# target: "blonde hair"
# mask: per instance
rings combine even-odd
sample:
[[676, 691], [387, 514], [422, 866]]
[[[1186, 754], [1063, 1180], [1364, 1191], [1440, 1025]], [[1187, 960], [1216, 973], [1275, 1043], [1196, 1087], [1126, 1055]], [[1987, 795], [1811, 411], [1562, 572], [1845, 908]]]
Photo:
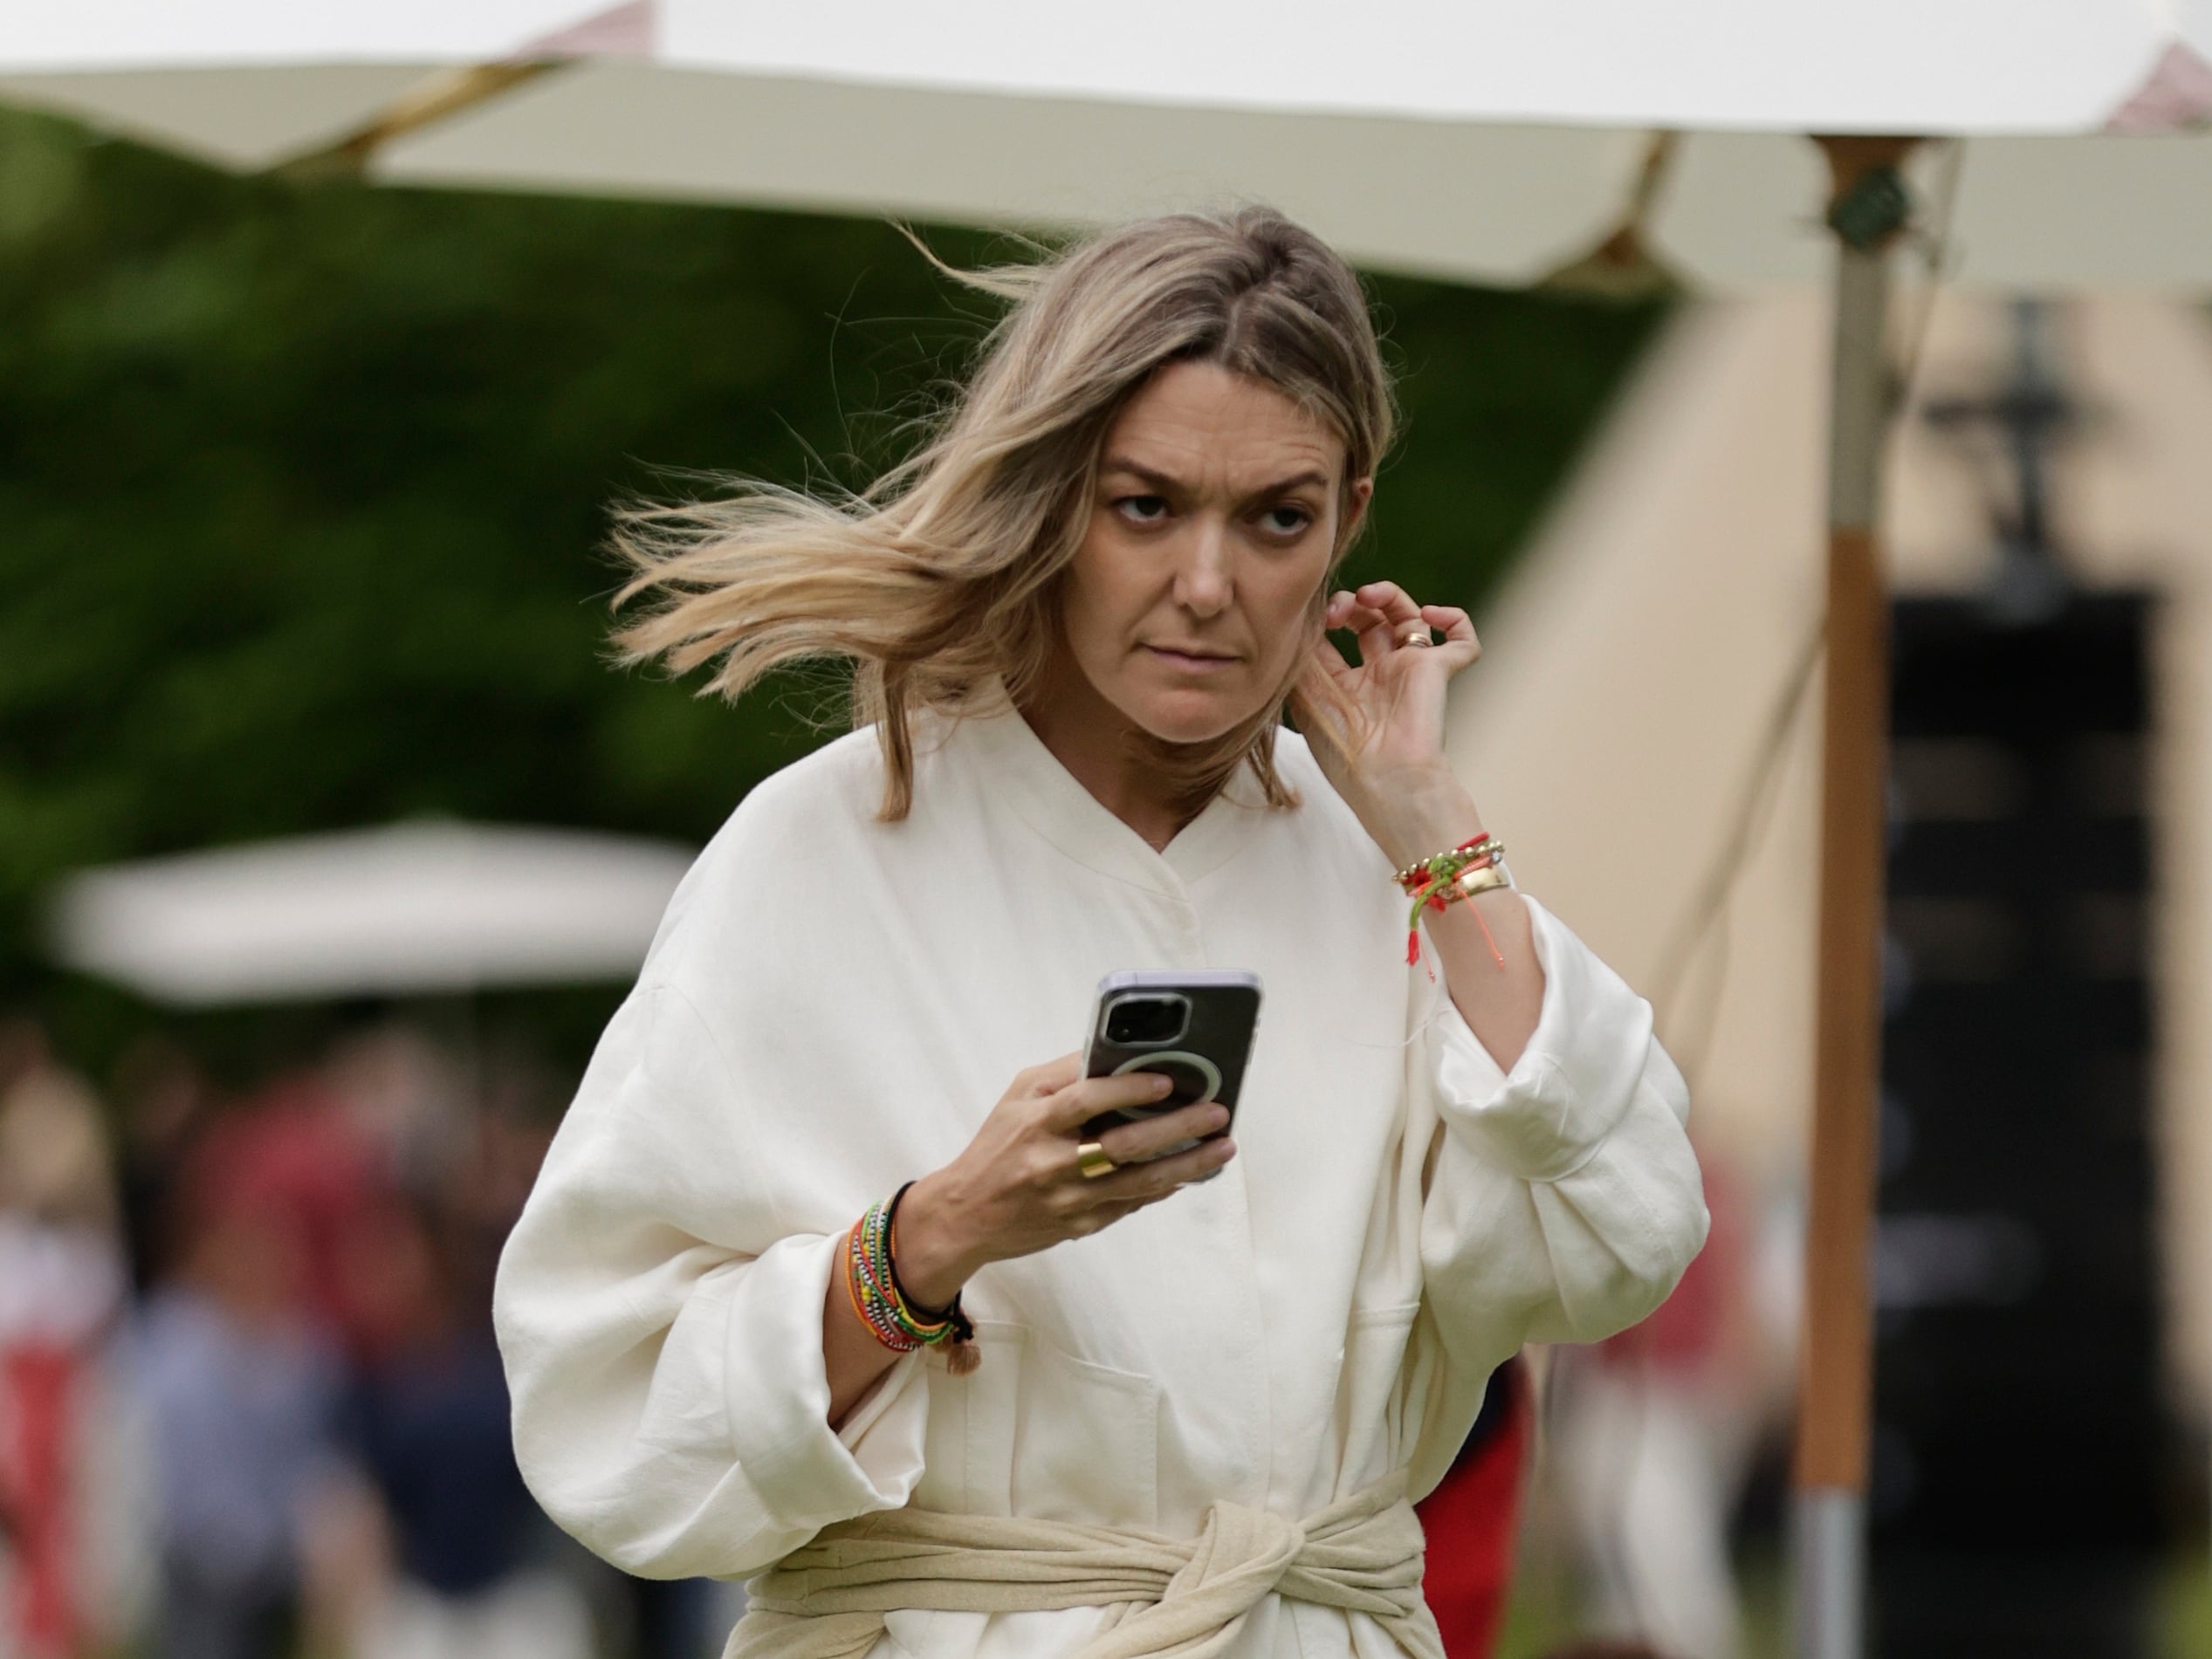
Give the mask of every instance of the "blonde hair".
[[[1343, 490], [1374, 472], [1393, 435], [1393, 394], [1357, 276], [1325, 243], [1279, 214], [1255, 206], [1222, 214], [1182, 213], [1127, 223], [1032, 264], [954, 275], [1010, 302], [966, 380], [917, 451], [862, 493], [838, 503], [745, 480], [724, 498], [618, 511], [612, 544], [634, 572], [615, 601], [651, 600], [615, 635], [624, 662], [659, 659], [677, 674], [718, 657], [706, 689], [733, 699], [779, 666], [827, 658], [851, 662], [854, 719], [876, 724], [886, 765], [882, 817], [903, 818], [912, 801], [914, 716], [926, 710], [958, 717], [1009, 698], [1018, 706], [1041, 682], [1058, 641], [1058, 579], [1081, 543], [1089, 520], [1100, 448], [1116, 414], [1159, 367], [1178, 360], [1213, 363], [1276, 389], [1341, 437], [1347, 451]], [[1286, 705], [1308, 734], [1341, 730], [1345, 710], [1302, 651], [1292, 674], [1261, 713], [1211, 744], [1156, 748], [1192, 809], [1249, 764], [1272, 806], [1295, 804], [1273, 766], [1272, 738]], [[1317, 638], [1327, 579], [1316, 592], [1309, 621]], [[1357, 531], [1355, 519], [1331, 556], [1331, 574]]]

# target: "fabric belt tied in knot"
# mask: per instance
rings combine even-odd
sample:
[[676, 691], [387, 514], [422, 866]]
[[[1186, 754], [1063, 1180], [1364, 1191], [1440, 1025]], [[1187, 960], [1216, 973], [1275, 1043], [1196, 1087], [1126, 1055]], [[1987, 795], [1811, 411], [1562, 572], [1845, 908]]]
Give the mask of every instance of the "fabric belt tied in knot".
[[1131, 1609], [1076, 1650], [1071, 1659], [1208, 1659], [1229, 1646], [1252, 1608], [1268, 1594], [1374, 1616], [1414, 1659], [1444, 1659], [1440, 1635], [1421, 1594], [1424, 1540], [1401, 1471], [1298, 1522], [1227, 1502], [1212, 1506], [1197, 1539], [1174, 1539], [1141, 1532], [1023, 1518], [955, 1515], [904, 1508], [834, 1525], [751, 1583], [748, 1612], [732, 1632], [724, 1659], [845, 1659], [865, 1652], [883, 1635], [885, 1613], [910, 1610], [1003, 1613], [1116, 1606]]

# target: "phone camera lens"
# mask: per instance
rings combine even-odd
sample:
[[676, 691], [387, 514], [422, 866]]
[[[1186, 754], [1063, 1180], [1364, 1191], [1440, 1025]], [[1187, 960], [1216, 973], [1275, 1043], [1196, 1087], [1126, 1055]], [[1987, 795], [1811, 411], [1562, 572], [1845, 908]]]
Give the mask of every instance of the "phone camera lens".
[[1164, 996], [1131, 996], [1116, 1001], [1108, 1011], [1105, 1025], [1106, 1039], [1116, 1045], [1150, 1046], [1171, 1043], [1183, 1035], [1188, 1019], [1188, 1004], [1184, 997]]

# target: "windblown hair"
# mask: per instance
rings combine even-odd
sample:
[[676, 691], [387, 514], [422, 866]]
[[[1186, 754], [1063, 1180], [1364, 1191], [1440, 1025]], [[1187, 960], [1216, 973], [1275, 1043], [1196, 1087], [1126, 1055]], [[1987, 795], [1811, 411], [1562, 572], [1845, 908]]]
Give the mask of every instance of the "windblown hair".
[[[1059, 579], [1086, 533], [1105, 432], [1124, 403], [1164, 364], [1213, 363], [1278, 390], [1340, 436], [1347, 450], [1343, 490], [1373, 473], [1393, 434], [1393, 394], [1360, 284], [1345, 263], [1314, 235], [1272, 210], [1247, 208], [1221, 214], [1184, 213], [1139, 221], [1082, 241], [1037, 263], [954, 276], [1010, 302], [966, 380], [917, 450], [861, 494], [839, 503], [746, 481], [723, 499], [625, 509], [617, 514], [612, 545], [634, 572], [615, 603], [650, 599], [615, 635], [624, 662], [659, 659], [677, 673], [719, 658], [707, 688], [734, 699], [774, 668], [807, 660], [841, 659], [852, 664], [854, 719], [876, 723], [886, 764], [883, 818], [903, 818], [912, 804], [914, 716], [925, 710], [956, 716], [1020, 703], [1038, 687], [1059, 645]], [[1273, 764], [1273, 737], [1285, 707], [1311, 736], [1341, 730], [1345, 710], [1303, 650], [1293, 673], [1260, 714], [1211, 744], [1154, 747], [1192, 811], [1249, 764], [1272, 806], [1295, 804]], [[1328, 579], [1314, 594], [1309, 623], [1318, 639]], [[1329, 575], [1351, 543], [1341, 531]]]

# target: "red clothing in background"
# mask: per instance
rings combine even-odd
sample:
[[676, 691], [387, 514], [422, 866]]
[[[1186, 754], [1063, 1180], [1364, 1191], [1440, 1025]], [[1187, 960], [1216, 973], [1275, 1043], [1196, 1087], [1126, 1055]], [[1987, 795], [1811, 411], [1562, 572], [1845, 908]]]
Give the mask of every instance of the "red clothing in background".
[[1487, 1659], [1494, 1652], [1511, 1585], [1521, 1502], [1535, 1420], [1533, 1393], [1526, 1361], [1516, 1355], [1494, 1375], [1480, 1416], [1453, 1468], [1441, 1484], [1416, 1507], [1427, 1539], [1424, 1592], [1439, 1626], [1448, 1659]]

